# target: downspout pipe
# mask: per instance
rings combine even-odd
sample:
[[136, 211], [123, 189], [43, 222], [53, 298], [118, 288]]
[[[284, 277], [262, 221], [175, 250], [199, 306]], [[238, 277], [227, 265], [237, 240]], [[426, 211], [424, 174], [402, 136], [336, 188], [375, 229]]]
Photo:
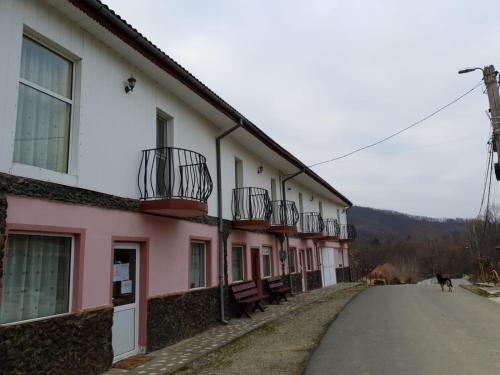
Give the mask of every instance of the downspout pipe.
[[[305, 172], [305, 169], [302, 170], [288, 176], [282, 180], [282, 208], [286, 208], [286, 188], [285, 183], [289, 180]], [[290, 294], [293, 295], [293, 289], [291, 271], [291, 262], [289, 248], [289, 238], [288, 234], [285, 234], [286, 243], [287, 251], [288, 265], [288, 269], [289, 275], [288, 273], [290, 288]], [[285, 220], [285, 225], [287, 225], [287, 216], [285, 212], [284, 216]]]
[[221, 140], [228, 135], [239, 128], [243, 125], [243, 119], [240, 119], [239, 123], [221, 134], [216, 139], [216, 164], [217, 186], [218, 223], [218, 241], [219, 273], [220, 308], [220, 319], [221, 323], [225, 324], [229, 323], [225, 320], [224, 295], [224, 238], [223, 240], [224, 232], [223, 223], [222, 200], [222, 188], [221, 165]]

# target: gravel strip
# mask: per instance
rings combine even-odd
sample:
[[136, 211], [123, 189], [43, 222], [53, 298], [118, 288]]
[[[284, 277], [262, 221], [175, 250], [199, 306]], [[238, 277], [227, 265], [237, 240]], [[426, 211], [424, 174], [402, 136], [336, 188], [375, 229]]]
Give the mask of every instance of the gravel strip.
[[352, 288], [341, 290], [313, 303], [294, 311], [279, 319], [266, 324], [224, 347], [192, 363], [187, 367], [175, 372], [179, 375], [212, 374], [301, 374], [310, 356], [328, 327], [342, 309], [355, 295], [364, 290], [365, 286], [357, 286]]

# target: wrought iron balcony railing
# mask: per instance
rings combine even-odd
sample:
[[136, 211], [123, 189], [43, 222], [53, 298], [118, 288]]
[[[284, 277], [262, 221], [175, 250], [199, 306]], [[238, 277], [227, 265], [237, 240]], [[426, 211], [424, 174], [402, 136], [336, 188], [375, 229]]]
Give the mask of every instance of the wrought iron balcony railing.
[[206, 158], [202, 155], [196, 152], [180, 148], [167, 147], [153, 149], [143, 150], [141, 162], [138, 175], [138, 184], [142, 200], [159, 199], [183, 199], [197, 201], [206, 203], [213, 189], [213, 183], [206, 162]]
[[338, 223], [337, 219], [330, 218], [326, 218], [325, 220], [324, 218], [324, 229], [323, 234], [324, 232], [325, 237], [334, 238], [339, 238], [340, 236], [340, 226]]
[[349, 241], [354, 241], [356, 237], [356, 230], [354, 225], [348, 224], [343, 224], [342, 226], [341, 224], [340, 240]]
[[324, 222], [322, 217], [320, 213], [316, 212], [306, 212], [300, 214], [300, 219], [299, 232], [304, 234], [311, 233], [322, 233], [324, 229]]
[[271, 226], [294, 226], [298, 223], [299, 219], [299, 214], [296, 205], [294, 201], [289, 201], [277, 200], [272, 202], [272, 207]]
[[254, 220], [260, 220], [269, 221], [272, 214], [272, 207], [270, 198], [267, 190], [262, 188], [250, 187], [246, 187], [240, 188], [233, 189], [232, 204], [233, 221]]

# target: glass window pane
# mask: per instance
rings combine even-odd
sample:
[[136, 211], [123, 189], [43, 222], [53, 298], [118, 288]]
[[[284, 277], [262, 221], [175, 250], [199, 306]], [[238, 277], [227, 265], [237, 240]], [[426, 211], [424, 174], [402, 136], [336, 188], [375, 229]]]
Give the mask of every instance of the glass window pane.
[[20, 83], [14, 153], [14, 161], [64, 173], [67, 173], [70, 127], [70, 105]]
[[239, 246], [237, 246], [232, 248], [232, 281], [239, 281], [243, 280], [243, 248]]
[[71, 99], [72, 83], [72, 63], [66, 59], [28, 38], [24, 36], [22, 46], [21, 68], [20, 77], [67, 98]]
[[34, 235], [11, 234], [8, 238], [8, 244], [5, 259], [5, 271], [3, 284], [2, 299], [0, 305], [0, 323], [7, 323], [31, 319], [64, 313], [69, 311], [71, 246], [71, 238]]
[[271, 249], [266, 247], [265, 246], [262, 250], [263, 268], [263, 276], [266, 277], [270, 277], [271, 275]]
[[114, 252], [113, 273], [114, 271], [112, 289], [113, 287], [113, 307], [136, 303], [136, 249], [125, 249], [115, 248]]
[[197, 288], [205, 286], [205, 244], [201, 243], [191, 243], [191, 261], [190, 284], [190, 288]]

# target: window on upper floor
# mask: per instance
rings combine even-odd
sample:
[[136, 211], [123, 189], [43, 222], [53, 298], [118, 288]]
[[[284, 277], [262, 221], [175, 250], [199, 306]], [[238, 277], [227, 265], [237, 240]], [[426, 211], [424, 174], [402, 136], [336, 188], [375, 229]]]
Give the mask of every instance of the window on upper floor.
[[21, 64], [19, 83], [17, 118], [13, 161], [19, 163], [26, 164], [63, 173], [68, 173], [71, 120], [73, 105], [73, 94], [74, 66], [73, 62], [59, 54], [28, 37], [24, 36], [22, 41]]
[[277, 199], [276, 182], [277, 181], [273, 178], [271, 178], [271, 201], [276, 201]]
[[73, 256], [72, 236], [37, 234], [9, 234], [6, 253], [4, 262], [5, 268], [0, 306], [0, 324], [16, 322], [62, 314], [70, 311], [72, 260]]
[[243, 186], [243, 161], [237, 158], [235, 158], [235, 188], [242, 188]]

